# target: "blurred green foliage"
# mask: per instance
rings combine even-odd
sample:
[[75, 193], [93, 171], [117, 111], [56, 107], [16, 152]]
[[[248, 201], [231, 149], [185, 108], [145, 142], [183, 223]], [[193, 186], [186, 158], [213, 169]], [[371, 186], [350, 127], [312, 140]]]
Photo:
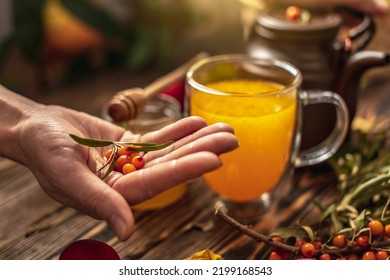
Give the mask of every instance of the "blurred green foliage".
[[[120, 68], [134, 70], [138, 70], [146, 66], [151, 65], [158, 67], [168, 67], [172, 56], [172, 48], [176, 35], [204, 20], [204, 15], [199, 11], [195, 11], [186, 0], [120, 0], [110, 1], [88, 0], [59, 0], [61, 4], [69, 12], [101, 34], [104, 39], [104, 47], [99, 50], [99, 63], [89, 63], [93, 60], [90, 56], [97, 53], [87, 52], [67, 58], [63, 80], [67, 82], [79, 78], [81, 73], [91, 73], [111, 68]], [[44, 17], [43, 10], [46, 2], [52, 0], [13, 0], [11, 5], [12, 25], [12, 32], [0, 47], [0, 67], [4, 64], [11, 49], [17, 48], [25, 60], [36, 65], [42, 76], [43, 70], [52, 58], [47, 56], [45, 45], [44, 28]], [[116, 15], [112, 8], [115, 4], [122, 12], [122, 17]]]

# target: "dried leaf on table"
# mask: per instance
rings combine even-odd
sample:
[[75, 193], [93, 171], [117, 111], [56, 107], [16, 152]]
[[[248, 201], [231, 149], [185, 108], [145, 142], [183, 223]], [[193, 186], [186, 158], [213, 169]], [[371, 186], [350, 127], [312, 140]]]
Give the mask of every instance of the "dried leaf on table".
[[207, 250], [203, 250], [196, 253], [190, 257], [185, 259], [186, 260], [223, 260], [222, 256], [213, 252], [212, 250], [206, 249]]

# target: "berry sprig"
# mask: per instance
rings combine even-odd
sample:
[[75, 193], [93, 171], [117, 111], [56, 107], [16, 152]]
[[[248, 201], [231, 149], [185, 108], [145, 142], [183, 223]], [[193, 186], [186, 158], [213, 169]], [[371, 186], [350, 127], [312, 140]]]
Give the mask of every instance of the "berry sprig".
[[[317, 223], [310, 225], [295, 225], [287, 227], [281, 227], [276, 229], [268, 235], [261, 234], [231, 218], [227, 214], [223, 206], [219, 206], [216, 210], [216, 215], [235, 228], [260, 242], [264, 242], [272, 248], [269, 258], [274, 260], [281, 259], [297, 259], [306, 258], [323, 260], [338, 259], [348, 259], [377, 260], [390, 259], [390, 150], [386, 140], [381, 134], [375, 134], [369, 145], [369, 138], [364, 138], [364, 142], [360, 142], [354, 147], [349, 146], [337, 156], [334, 157], [328, 162], [336, 173], [338, 181], [339, 196], [335, 202], [326, 208], [316, 203], [318, 207], [322, 212], [322, 216]], [[370, 150], [365, 148], [370, 145]]]
[[[152, 151], [160, 150], [167, 147], [173, 143], [173, 141], [169, 141], [165, 143], [161, 144], [142, 142], [123, 142], [85, 138], [80, 137], [70, 133], [70, 137], [80, 144], [90, 147], [102, 147], [113, 146], [104, 152], [105, 162], [102, 167], [97, 170], [97, 173], [100, 174], [101, 179], [105, 179], [111, 172], [115, 170], [124, 174], [127, 174], [142, 168], [145, 162], [142, 153], [146, 153]], [[102, 173], [103, 169], [106, 171]]]
[[[365, 235], [361, 235], [365, 241], [361, 244], [358, 238], [352, 239], [348, 239], [346, 235], [342, 234], [337, 234], [327, 241], [323, 243], [315, 237], [303, 239], [298, 239], [294, 237], [283, 238], [282, 236], [272, 234], [268, 236], [253, 230], [249, 227], [240, 223], [228, 215], [224, 206], [218, 205], [215, 214], [230, 225], [259, 242], [263, 242], [272, 247], [272, 251], [269, 256], [269, 260], [277, 260], [300, 259], [304, 258], [309, 259], [328, 260], [341, 259], [350, 260], [354, 259], [371, 260], [385, 260], [389, 258], [390, 244], [390, 224], [383, 226], [382, 222], [378, 220], [372, 220], [368, 225], [368, 231]], [[380, 228], [383, 228], [382, 232], [378, 233]]]

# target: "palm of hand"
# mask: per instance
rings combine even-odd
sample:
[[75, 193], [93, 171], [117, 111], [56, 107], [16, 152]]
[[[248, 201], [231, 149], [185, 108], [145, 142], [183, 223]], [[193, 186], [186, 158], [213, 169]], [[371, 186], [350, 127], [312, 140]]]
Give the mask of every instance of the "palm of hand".
[[[89, 115], [61, 107], [49, 106], [45, 111], [36, 115], [20, 136], [23, 152], [23, 158], [19, 160], [31, 169], [45, 192], [54, 199], [63, 204], [79, 210], [93, 217], [106, 220], [116, 232], [119, 238], [124, 239], [128, 238], [133, 227], [133, 219], [129, 205], [135, 204], [147, 199], [181, 182], [194, 178], [217, 168], [221, 165], [219, 155], [237, 147], [238, 143], [231, 127], [225, 124], [216, 124], [208, 127], [203, 119], [195, 117], [186, 118], [161, 130], [149, 133], [142, 136], [132, 134], [119, 127]], [[69, 135], [70, 133], [86, 138], [105, 139], [115, 141], [144, 142], [162, 143], [172, 140], [176, 142], [163, 150], [152, 152], [145, 154], [145, 167], [139, 171], [124, 175], [114, 171], [104, 182], [95, 173], [102, 159], [103, 148], [89, 148], [78, 144]]]

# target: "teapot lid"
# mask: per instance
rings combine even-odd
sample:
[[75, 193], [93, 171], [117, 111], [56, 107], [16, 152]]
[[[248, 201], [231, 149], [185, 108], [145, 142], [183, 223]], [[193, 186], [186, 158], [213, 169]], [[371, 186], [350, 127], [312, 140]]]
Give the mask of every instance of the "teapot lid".
[[255, 32], [262, 37], [270, 39], [301, 41], [303, 40], [312, 41], [327, 41], [335, 39], [342, 24], [342, 19], [340, 15], [335, 13], [330, 12], [324, 9], [301, 9], [309, 14], [309, 19], [304, 21], [298, 21], [300, 20], [293, 21], [288, 19], [285, 14], [287, 7], [279, 7], [270, 9], [266, 12], [258, 16], [256, 20]]

